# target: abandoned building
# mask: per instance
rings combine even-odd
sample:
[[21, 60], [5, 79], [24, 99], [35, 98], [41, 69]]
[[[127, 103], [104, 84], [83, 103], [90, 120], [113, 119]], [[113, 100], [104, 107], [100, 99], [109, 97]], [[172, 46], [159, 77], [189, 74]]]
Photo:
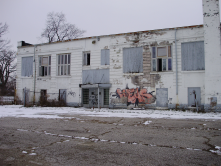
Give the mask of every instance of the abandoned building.
[[[67, 105], [71, 106], [121, 108], [178, 108], [192, 108], [221, 111], [221, 75], [220, 26], [219, 1], [215, 0], [208, 1], [203, 0], [203, 15], [204, 25], [199, 25], [171, 28], [125, 33], [81, 38], [61, 42], [57, 42], [31, 45], [25, 42], [18, 42], [17, 59], [17, 77], [16, 79], [17, 95], [22, 101], [27, 100], [34, 103], [38, 102], [41, 96], [45, 96], [48, 101], [57, 100], [64, 100]], [[25, 95], [27, 91], [29, 95]]]

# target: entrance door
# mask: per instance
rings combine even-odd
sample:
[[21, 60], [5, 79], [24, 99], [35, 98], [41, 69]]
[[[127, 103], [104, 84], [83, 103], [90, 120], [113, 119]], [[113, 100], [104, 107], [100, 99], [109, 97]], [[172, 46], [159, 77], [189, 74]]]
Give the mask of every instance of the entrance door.
[[89, 107], [98, 107], [98, 89], [96, 88], [92, 89], [89, 89]]
[[156, 88], [156, 106], [159, 107], [168, 107], [168, 88]]
[[62, 103], [66, 104], [66, 89], [59, 89], [59, 99]]
[[23, 96], [24, 106], [27, 106], [29, 103], [29, 97], [30, 89], [24, 88], [23, 91]]
[[200, 87], [188, 87], [188, 106], [193, 107], [197, 107], [197, 105], [200, 106], [201, 104], [201, 91]]

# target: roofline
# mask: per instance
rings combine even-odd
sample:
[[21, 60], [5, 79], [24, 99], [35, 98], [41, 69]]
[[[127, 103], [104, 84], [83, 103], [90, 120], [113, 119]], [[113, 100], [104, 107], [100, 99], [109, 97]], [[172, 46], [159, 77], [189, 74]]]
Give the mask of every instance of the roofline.
[[26, 46], [22, 46], [17, 48], [25, 47], [28, 47], [37, 46], [51, 44], [60, 43], [79, 40], [91, 39], [99, 37], [103, 37], [118, 36], [130, 34], [145, 33], [149, 33], [157, 31], [171, 30], [180, 29], [196, 28], [200, 28], [203, 27], [203, 24], [199, 24], [201, 25], [195, 25], [187, 26], [179, 27], [169, 28], [159, 29], [151, 30], [141, 31], [131, 32], [123, 33], [115, 34], [105, 35], [95, 36], [87, 37], [72, 39], [62, 41], [58, 41], [49, 43], [33, 44]]

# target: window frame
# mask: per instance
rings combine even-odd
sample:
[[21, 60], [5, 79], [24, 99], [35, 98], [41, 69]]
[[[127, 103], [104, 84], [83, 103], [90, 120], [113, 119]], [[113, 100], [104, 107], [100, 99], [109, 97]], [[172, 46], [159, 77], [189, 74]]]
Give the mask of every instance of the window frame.
[[[167, 45], [165, 46], [155, 46], [151, 47], [151, 72], [172, 72], [173, 70], [173, 62], [172, 49], [172, 45]], [[158, 48], [166, 48], [166, 55], [162, 56], [158, 56]], [[169, 60], [171, 61], [171, 65], [170, 68], [172, 69], [169, 69]], [[159, 64], [161, 64], [161, 66], [159, 69]], [[154, 62], [155, 64], [155, 71], [154, 68]], [[165, 70], [165, 65], [163, 64], [166, 64], [166, 68]], [[166, 63], [163, 62], [166, 61]]]
[[[51, 75], [51, 55], [42, 55], [37, 58], [39, 58], [38, 63], [39, 61], [38, 66], [39, 66], [38, 69], [39, 69], [38, 74], [39, 77], [50, 77]], [[47, 58], [48, 60], [47, 65], [45, 64], [43, 64], [43, 58]], [[42, 72], [41, 74], [39, 73]], [[45, 70], [42, 70], [43, 69]]]
[[62, 54], [58, 54], [57, 57], [56, 70], [57, 70], [56, 74], [57, 72], [57, 76], [70, 76], [71, 74], [71, 54], [69, 53], [66, 53]]
[[[91, 64], [91, 52], [90, 51], [86, 51], [84, 52], [83, 53], [83, 59], [82, 57], [83, 61], [82, 59], [83, 63], [82, 61], [83, 66], [90, 66]], [[86, 56], [86, 61], [85, 59]], [[89, 62], [88, 60], [89, 58]], [[88, 56], [89, 56], [89, 57], [88, 58]]]
[[[26, 57], [21, 57], [21, 66], [22, 64], [21, 69], [21, 77], [32, 77], [33, 75], [33, 63], [34, 57], [32, 56], [26, 56], [28, 57], [24, 56]], [[29, 64], [30, 66], [30, 70], [32, 71], [26, 72], [26, 71], [29, 66], [27, 67], [26, 65], [28, 64], [24, 65], [23, 63], [27, 63], [27, 60], [29, 60], [31, 64]], [[32, 59], [32, 60], [29, 59], [33, 58]]]

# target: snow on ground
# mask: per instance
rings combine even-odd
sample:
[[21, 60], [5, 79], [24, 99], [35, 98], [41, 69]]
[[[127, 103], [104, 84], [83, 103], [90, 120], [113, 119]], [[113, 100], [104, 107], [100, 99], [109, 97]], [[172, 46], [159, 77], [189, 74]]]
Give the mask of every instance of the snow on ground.
[[111, 109], [103, 108], [99, 110], [100, 109], [92, 109], [80, 107], [81, 108], [63, 107], [24, 107], [21, 105], [2, 105], [4, 106], [0, 106], [0, 118], [5, 117], [17, 117], [38, 118], [74, 118], [75, 115], [93, 116], [98, 117], [118, 117], [139, 118], [161, 118], [182, 119], [212, 119], [216, 120], [221, 119], [221, 113], [197, 113], [188, 111], [182, 112], [184, 111], [164, 110], [138, 110], [116, 109]]

